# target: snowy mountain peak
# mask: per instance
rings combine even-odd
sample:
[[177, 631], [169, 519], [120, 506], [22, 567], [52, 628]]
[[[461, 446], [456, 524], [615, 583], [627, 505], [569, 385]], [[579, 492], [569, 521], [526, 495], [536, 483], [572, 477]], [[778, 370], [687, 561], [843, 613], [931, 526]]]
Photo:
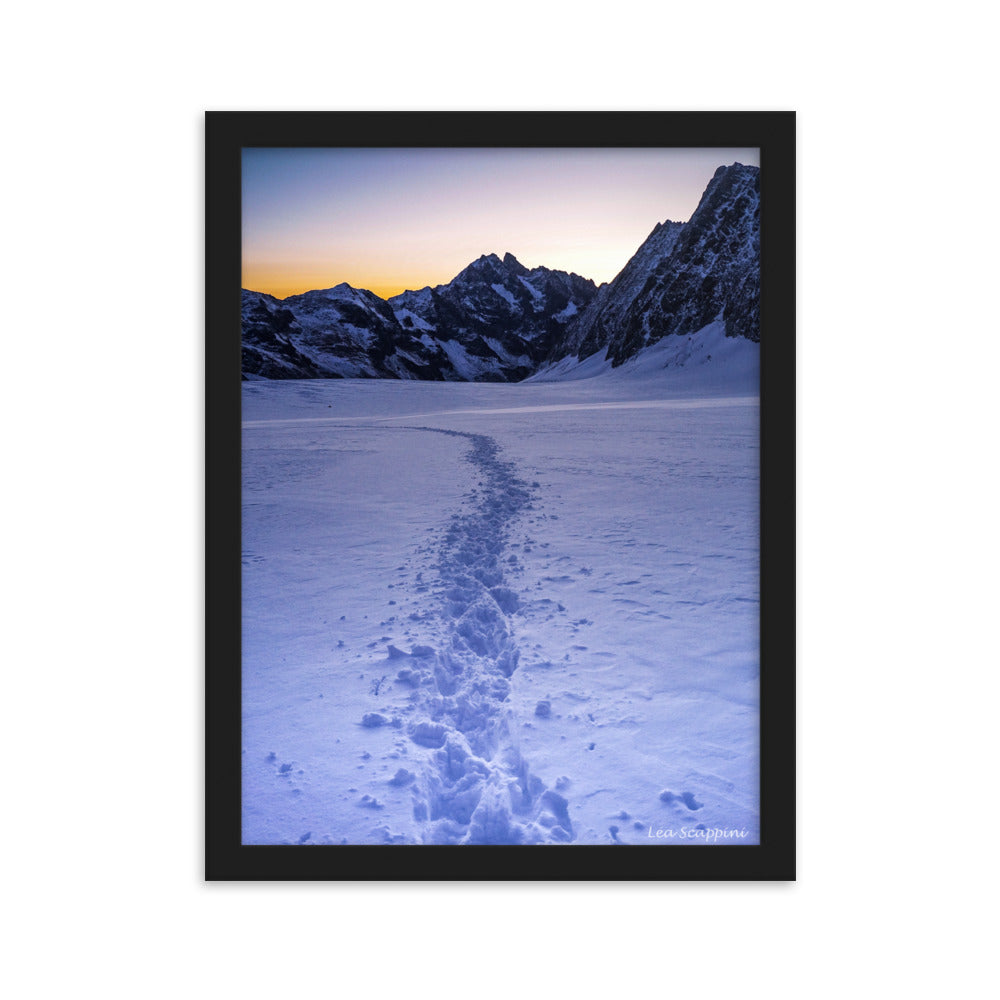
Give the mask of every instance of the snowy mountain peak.
[[341, 302], [348, 303], [365, 302], [365, 297], [373, 295], [366, 290], [355, 288], [345, 281], [334, 286], [323, 289], [316, 289], [290, 296], [281, 301], [288, 307], [304, 306], [314, 311], [318, 308], [323, 308], [325, 304]]
[[759, 168], [745, 165], [736, 162], [729, 166], [721, 166], [714, 175], [687, 225], [696, 226], [703, 223], [704, 216], [709, 213], [717, 213], [721, 210], [732, 205], [734, 201], [742, 195], [746, 195], [752, 191], [754, 200], [759, 200]]
[[272, 378], [354, 377], [484, 381], [520, 381], [535, 370], [571, 318], [582, 312], [597, 290], [592, 281], [542, 267], [529, 271], [508, 251], [502, 259], [495, 253], [485, 254], [465, 267], [450, 283], [401, 293], [387, 301], [365, 289], [357, 289], [346, 283], [281, 299], [244, 291], [243, 326], [243, 368], [246, 376]]
[[585, 312], [568, 324], [564, 335], [555, 345], [549, 359], [554, 362], [573, 355], [583, 360], [603, 350], [616, 367], [665, 336], [692, 334], [718, 319], [724, 322], [726, 335], [759, 341], [759, 168], [736, 163], [718, 168], [688, 223], [658, 223], [617, 277], [598, 292]]
[[524, 275], [529, 273], [528, 269], [523, 266], [516, 258], [513, 254], [508, 251], [504, 255], [502, 262], [503, 266], [511, 273], [517, 275]]
[[517, 276], [530, 274], [528, 269], [521, 264], [513, 254], [507, 251], [502, 259], [495, 253], [484, 254], [471, 263], [458, 274], [454, 280], [480, 280], [485, 275], [502, 276], [506, 274]]
[[[495, 276], [501, 274], [503, 267], [501, 259], [494, 253], [490, 253], [481, 256], [461, 270], [451, 282], [476, 282], [484, 280], [489, 275]], [[437, 286], [438, 288], [447, 286]], [[495, 280], [495, 277], [490, 279]]]
[[357, 290], [347, 282], [342, 282], [334, 286], [324, 289], [318, 289], [303, 293], [299, 295], [325, 296], [331, 298], [346, 297], [352, 297]]

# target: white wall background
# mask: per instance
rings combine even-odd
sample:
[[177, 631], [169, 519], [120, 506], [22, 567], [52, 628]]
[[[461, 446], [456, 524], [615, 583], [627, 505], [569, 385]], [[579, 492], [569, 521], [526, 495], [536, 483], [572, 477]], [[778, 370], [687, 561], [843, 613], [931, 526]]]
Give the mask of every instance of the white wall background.
[[[996, 599], [997, 155], [993, 53], [983, 5], [962, 0], [943, 7], [892, 2], [655, 4], [389, 3], [373, 12], [312, 2], [158, 5], [58, 2], [7, 11], [4, 49], [3, 257], [4, 601], [4, 904], [14, 918], [5, 970], [17, 996], [309, 996], [343, 992], [422, 997], [442, 993], [552, 995], [981, 996], [996, 892], [998, 822], [991, 732], [997, 697]], [[800, 879], [796, 885], [583, 885], [569, 886], [205, 885], [200, 881], [201, 577], [202, 112], [206, 109], [795, 109], [799, 114]]]

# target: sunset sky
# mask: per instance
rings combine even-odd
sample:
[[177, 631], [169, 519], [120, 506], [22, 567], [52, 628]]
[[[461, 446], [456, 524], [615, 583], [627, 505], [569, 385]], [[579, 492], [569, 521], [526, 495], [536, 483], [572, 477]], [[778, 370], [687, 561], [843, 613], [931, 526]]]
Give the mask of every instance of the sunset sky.
[[243, 287], [280, 297], [346, 282], [384, 296], [447, 282], [481, 254], [510, 252], [529, 268], [540, 265], [578, 273], [600, 284], [618, 273], [658, 221], [687, 221], [717, 166], [736, 162], [759, 165], [757, 149], [487, 149], [471, 148], [305, 149], [247, 148], [243, 150]]

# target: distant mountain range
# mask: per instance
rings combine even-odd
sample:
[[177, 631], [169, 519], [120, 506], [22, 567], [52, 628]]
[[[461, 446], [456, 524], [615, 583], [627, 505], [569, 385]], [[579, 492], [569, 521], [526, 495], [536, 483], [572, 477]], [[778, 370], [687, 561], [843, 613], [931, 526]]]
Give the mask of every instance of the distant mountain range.
[[545, 365], [572, 356], [584, 359], [603, 350], [616, 366], [665, 336], [691, 334], [716, 320], [724, 320], [726, 335], [759, 341], [759, 169], [738, 164], [718, 168], [688, 223], [659, 223], [614, 280], [599, 287], [579, 275], [541, 267], [526, 269], [511, 253], [482, 255], [447, 284], [404, 292], [387, 300], [346, 284], [282, 299], [245, 289], [242, 294], [242, 365], [244, 378], [391, 378], [463, 381], [521, 381]]

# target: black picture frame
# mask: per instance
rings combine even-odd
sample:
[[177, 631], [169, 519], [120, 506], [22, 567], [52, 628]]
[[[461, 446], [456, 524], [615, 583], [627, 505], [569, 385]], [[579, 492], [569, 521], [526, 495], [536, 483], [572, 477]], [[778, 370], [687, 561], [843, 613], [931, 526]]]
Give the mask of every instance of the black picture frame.
[[[795, 120], [794, 112], [210, 112], [206, 113], [205, 560], [205, 880], [455, 881], [566, 880], [576, 881], [791, 880], [795, 878]], [[250, 846], [241, 844], [240, 736], [241, 722], [240, 438], [241, 149], [248, 146], [443, 147], [757, 147], [760, 151], [761, 225], [761, 567], [760, 776], [761, 835], [759, 845], [525, 846]]]

